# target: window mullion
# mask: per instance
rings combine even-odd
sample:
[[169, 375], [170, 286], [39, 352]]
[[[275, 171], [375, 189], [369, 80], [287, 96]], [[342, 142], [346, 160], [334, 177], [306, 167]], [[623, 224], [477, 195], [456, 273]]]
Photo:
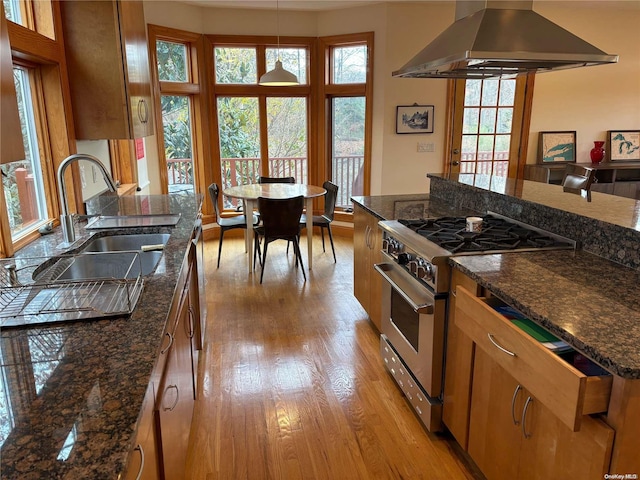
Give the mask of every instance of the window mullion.
[[258, 96], [259, 106], [259, 126], [260, 148], [260, 171], [262, 176], [269, 176], [269, 153], [268, 136], [267, 99], [265, 95]]

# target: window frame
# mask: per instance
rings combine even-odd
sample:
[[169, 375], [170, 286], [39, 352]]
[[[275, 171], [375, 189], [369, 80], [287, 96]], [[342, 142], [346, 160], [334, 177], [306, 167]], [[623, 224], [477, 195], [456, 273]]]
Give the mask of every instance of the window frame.
[[[211, 99], [211, 125], [212, 151], [213, 181], [222, 185], [217, 99], [221, 97], [254, 97], [258, 99], [260, 130], [260, 151], [261, 171], [263, 175], [268, 176], [268, 153], [267, 110], [267, 99], [275, 97], [303, 97], [307, 99], [307, 168], [309, 184], [316, 184], [318, 180], [317, 163], [317, 155], [316, 142], [313, 134], [317, 129], [316, 100], [317, 94], [314, 81], [317, 70], [317, 39], [313, 37], [280, 37], [280, 48], [305, 48], [307, 52], [307, 84], [283, 87], [254, 84], [223, 84], [215, 82], [214, 48], [219, 47], [256, 47], [257, 79], [266, 72], [266, 48], [277, 48], [278, 37], [270, 36], [205, 35], [209, 48]], [[223, 209], [222, 197], [219, 208]]]
[[[211, 141], [206, 133], [209, 129], [209, 122], [207, 114], [210, 110], [207, 97], [208, 87], [204, 79], [207, 72], [205, 57], [206, 53], [206, 46], [202, 35], [182, 30], [150, 24], [148, 24], [148, 32], [149, 52], [151, 68], [151, 77], [154, 87], [154, 97], [156, 122], [157, 128], [155, 137], [158, 153], [158, 164], [162, 194], [168, 194], [168, 176], [164, 140], [161, 100], [161, 96], [188, 96], [190, 101], [190, 117], [191, 123], [194, 188], [197, 193], [204, 193], [211, 177], [211, 168], [205, 160], [211, 157]], [[186, 82], [159, 81], [157, 65], [157, 41], [164, 41], [186, 45], [188, 58], [187, 73], [188, 78]], [[205, 206], [205, 214], [212, 215], [213, 211], [211, 207]]]
[[[365, 97], [365, 107], [364, 162], [363, 164], [364, 180], [362, 196], [370, 195], [373, 109], [374, 32], [365, 32], [363, 33], [349, 34], [323, 37], [319, 38], [319, 50], [322, 61], [318, 62], [320, 67], [319, 77], [322, 81], [319, 87], [319, 95], [322, 105], [318, 112], [319, 116], [317, 135], [318, 139], [318, 155], [322, 160], [318, 166], [318, 178], [331, 178], [332, 146], [332, 133], [331, 102], [334, 97]], [[335, 48], [352, 46], [367, 45], [367, 67], [365, 83], [333, 83], [333, 55]], [[336, 219], [352, 221], [350, 209], [341, 210], [336, 209]]]
[[[31, 29], [7, 20], [7, 28], [13, 63], [23, 62], [27, 66], [33, 66], [36, 70], [37, 89], [34, 98], [38, 103], [40, 114], [38, 118], [40, 160], [43, 167], [43, 180], [49, 221], [59, 226], [60, 207], [56, 192], [56, 183], [54, 173], [58, 166], [75, 148], [72, 119], [64, 114], [71, 111], [70, 91], [66, 77], [66, 67], [64, 45], [60, 39], [55, 39]], [[20, 238], [13, 242], [8, 225], [8, 215], [4, 201], [4, 191], [0, 185], [0, 193], [2, 197], [0, 213], [2, 228], [0, 235], [0, 256], [10, 257], [19, 249], [41, 236], [35, 226]], [[27, 6], [34, 11], [49, 12], [40, 16], [41, 20], [49, 15], [52, 31], [61, 31], [61, 19], [59, 2], [26, 0]], [[69, 203], [72, 210], [77, 211], [76, 206], [82, 207], [80, 180], [76, 164], [70, 170], [74, 171], [73, 182], [67, 182]], [[48, 27], [43, 29], [43, 33], [47, 32]], [[70, 179], [73, 173], [68, 172]]]

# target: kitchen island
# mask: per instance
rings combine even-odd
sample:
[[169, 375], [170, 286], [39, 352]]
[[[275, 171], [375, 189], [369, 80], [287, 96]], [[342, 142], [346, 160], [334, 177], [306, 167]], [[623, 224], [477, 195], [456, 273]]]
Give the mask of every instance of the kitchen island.
[[[498, 458], [513, 458], [506, 446], [515, 445], [523, 469], [531, 468], [531, 459], [523, 452], [539, 450], [538, 458], [549, 458], [549, 462], [538, 462], [544, 479], [559, 472], [581, 471], [583, 478], [603, 478], [603, 473], [640, 475], [640, 449], [637, 443], [637, 433], [640, 427], [640, 303], [637, 298], [640, 260], [639, 201], [593, 192], [592, 203], [577, 195], [564, 193], [561, 186], [474, 175], [450, 179], [440, 175], [430, 175], [431, 193], [421, 200], [427, 205], [444, 203], [456, 215], [465, 215], [464, 210], [474, 210], [483, 214], [489, 211], [577, 240], [579, 249], [575, 251], [527, 252], [452, 257], [449, 262], [454, 267], [448, 329], [454, 332], [447, 345], [447, 381], [444, 388], [445, 422], [461, 445], [472, 457], [489, 478], [506, 478], [510, 473], [518, 477], [518, 467], [510, 471]], [[525, 362], [526, 355], [498, 359], [496, 366], [482, 349], [496, 348], [488, 342], [483, 322], [467, 328], [467, 323], [482, 311], [499, 327], [513, 334], [500, 318], [484, 311], [485, 296], [489, 305], [498, 303], [517, 310], [567, 343], [591, 365], [592, 377], [549, 356], [531, 341], [514, 334], [520, 343], [531, 349], [534, 360], [529, 367], [516, 366]], [[394, 219], [396, 204], [416, 198], [386, 196], [354, 198], [356, 206], [379, 219]], [[528, 442], [529, 427], [543, 430], [536, 418], [546, 420], [542, 443]], [[493, 427], [500, 422], [499, 409], [515, 434]], [[497, 406], [494, 395], [511, 382], [516, 389], [511, 388]], [[523, 404], [528, 395], [532, 404], [527, 421], [522, 423], [527, 411]], [[465, 296], [463, 312], [457, 313], [456, 297]], [[491, 372], [502, 370], [508, 381], [496, 380]], [[558, 370], [558, 377], [543, 368], [546, 364]], [[449, 419], [456, 419], [456, 425], [447, 424]], [[453, 390], [457, 398], [447, 397]], [[376, 312], [371, 304], [368, 311]]]
[[[201, 207], [202, 196], [131, 196], [116, 198], [99, 198], [90, 208], [105, 215], [180, 214], [180, 220], [175, 227], [141, 227], [108, 233], [171, 233], [160, 262], [153, 273], [144, 277], [143, 291], [136, 308], [130, 316], [19, 328], [3, 329], [0, 335], [2, 350], [2, 377], [0, 407], [1, 478], [25, 480], [67, 478], [115, 479], [124, 477], [126, 467], [132, 455], [144, 401], [160, 353], [166, 343], [165, 328], [175, 307], [174, 299], [179, 280], [184, 276], [185, 255], [189, 248]], [[27, 257], [51, 256], [79, 250], [90, 238], [90, 233], [80, 226], [77, 241], [71, 249], [61, 249], [62, 236], [59, 228], [17, 252], [16, 256]]]

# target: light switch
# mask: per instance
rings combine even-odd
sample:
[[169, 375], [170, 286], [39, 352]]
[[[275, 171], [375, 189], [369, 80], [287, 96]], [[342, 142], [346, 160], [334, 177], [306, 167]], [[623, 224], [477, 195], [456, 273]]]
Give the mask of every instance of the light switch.
[[426, 152], [434, 152], [435, 150], [434, 143], [421, 142], [417, 142], [417, 152], [423, 153]]

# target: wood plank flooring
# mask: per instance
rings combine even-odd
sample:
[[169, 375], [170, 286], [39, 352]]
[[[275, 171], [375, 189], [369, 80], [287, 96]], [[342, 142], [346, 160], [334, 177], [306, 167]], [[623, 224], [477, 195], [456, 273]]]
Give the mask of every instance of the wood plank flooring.
[[324, 254], [319, 237], [314, 238], [314, 267], [304, 283], [301, 271], [295, 268], [293, 254], [286, 255], [286, 242], [278, 241], [270, 244], [263, 284], [259, 284], [260, 270], [249, 276], [243, 239], [230, 237], [224, 241], [220, 268], [216, 269], [217, 239], [205, 242], [205, 265], [208, 314], [204, 346], [199, 359], [199, 398], [196, 403], [187, 464], [187, 479], [322, 479], [350, 480], [361, 479], [478, 479], [449, 435], [434, 435], [425, 431], [384, 369], [378, 353], [378, 333], [353, 295], [353, 250], [351, 239], [336, 238], [337, 263], [333, 262], [329, 243]]

